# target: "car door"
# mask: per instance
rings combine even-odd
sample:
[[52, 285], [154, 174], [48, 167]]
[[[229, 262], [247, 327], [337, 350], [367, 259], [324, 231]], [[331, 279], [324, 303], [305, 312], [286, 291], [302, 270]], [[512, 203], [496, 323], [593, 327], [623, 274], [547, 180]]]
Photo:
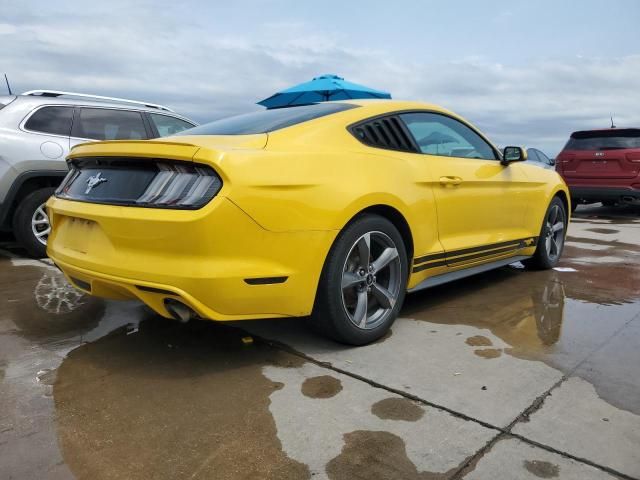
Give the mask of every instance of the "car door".
[[145, 124], [141, 111], [96, 107], [77, 107], [74, 117], [71, 140], [71, 146], [84, 143], [88, 140], [137, 140], [147, 139], [152, 136], [149, 127]]
[[424, 112], [411, 112], [400, 115], [422, 153], [433, 178], [433, 190], [436, 202], [439, 239], [444, 248], [448, 266], [457, 266], [487, 261], [510, 254], [529, 234], [525, 227], [526, 201], [525, 190], [527, 177], [518, 164], [502, 165], [499, 154], [482, 136], [469, 126], [454, 118], [440, 113]]
[[73, 107], [62, 105], [45, 105], [38, 108], [32, 112], [22, 124], [21, 127], [24, 131], [35, 134], [22, 144], [22, 157], [27, 161], [39, 161], [38, 165], [32, 167], [39, 169], [66, 170], [65, 158], [68, 153], [73, 114]]

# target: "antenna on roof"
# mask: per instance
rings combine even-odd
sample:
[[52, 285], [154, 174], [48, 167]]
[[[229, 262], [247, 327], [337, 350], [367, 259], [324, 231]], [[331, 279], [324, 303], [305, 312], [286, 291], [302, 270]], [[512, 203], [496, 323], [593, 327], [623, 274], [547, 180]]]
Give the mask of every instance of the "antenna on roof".
[[610, 128], [614, 129], [616, 128], [616, 124], [615, 126], [613, 119], [613, 115], [610, 116], [611, 120], [611, 126]]
[[7, 75], [6, 76], [6, 72], [4, 75], [5, 80], [9, 95], [12, 95], [11, 87], [10, 86]]

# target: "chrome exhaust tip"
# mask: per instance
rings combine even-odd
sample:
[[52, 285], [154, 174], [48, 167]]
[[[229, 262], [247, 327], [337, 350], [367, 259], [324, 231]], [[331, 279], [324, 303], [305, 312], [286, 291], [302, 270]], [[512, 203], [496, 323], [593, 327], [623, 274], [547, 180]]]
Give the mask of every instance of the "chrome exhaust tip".
[[174, 319], [182, 323], [186, 323], [192, 319], [196, 316], [195, 312], [189, 307], [177, 300], [170, 298], [166, 298], [164, 302], [165, 307]]

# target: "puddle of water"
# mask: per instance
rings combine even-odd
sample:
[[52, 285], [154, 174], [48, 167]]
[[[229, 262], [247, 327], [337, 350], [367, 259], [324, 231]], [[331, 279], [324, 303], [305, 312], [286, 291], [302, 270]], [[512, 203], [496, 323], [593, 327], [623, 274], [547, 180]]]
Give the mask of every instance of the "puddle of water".
[[11, 265], [11, 260], [3, 259], [0, 263], [0, 285], [4, 294], [0, 302], [1, 319], [13, 323], [16, 333], [26, 339], [40, 343], [52, 343], [89, 332], [95, 328], [104, 314], [105, 304], [102, 300], [85, 295], [69, 285], [63, 274], [54, 267], [37, 262], [32, 265], [16, 267]]
[[331, 398], [338, 394], [342, 389], [342, 385], [339, 379], [329, 375], [323, 375], [321, 376], [317, 376], [306, 379], [302, 385], [301, 392], [306, 396], [310, 398]]
[[425, 412], [423, 408], [415, 402], [412, 401], [406, 398], [396, 397], [393, 397], [381, 400], [372, 405], [371, 412], [380, 419], [389, 420], [408, 421], [413, 422], [417, 421], [423, 417]]
[[472, 336], [467, 338], [465, 341], [466, 344], [470, 346], [492, 346], [493, 344], [491, 340], [488, 337], [480, 335], [475, 335], [477, 336]]
[[500, 357], [502, 354], [502, 350], [498, 349], [476, 349], [478, 350], [474, 350], [474, 354], [482, 358], [487, 359], [492, 359]]
[[330, 480], [368, 479], [393, 480], [397, 479], [410, 480], [444, 480], [450, 477], [457, 468], [443, 473], [419, 472], [416, 467], [408, 458], [404, 441], [399, 437], [389, 432], [360, 430], [345, 434], [344, 439], [345, 444], [340, 455], [328, 463], [326, 470]]
[[555, 478], [559, 477], [559, 471], [560, 471], [558, 466], [549, 462], [537, 460], [525, 460], [523, 463], [524, 467], [527, 471], [540, 478]]
[[607, 228], [587, 228], [586, 230], [591, 232], [603, 234], [615, 234], [621, 232], [618, 230]]
[[309, 478], [309, 472], [306, 466], [287, 457], [283, 452], [269, 408], [270, 393], [283, 387], [281, 383], [269, 381], [261, 372], [265, 365], [300, 367], [302, 360], [256, 342], [246, 346], [238, 330], [208, 322], [192, 322], [186, 325], [155, 318], [140, 323], [137, 333], [129, 335], [122, 329], [71, 352], [58, 370], [54, 393], [59, 442], [65, 461], [77, 477], [83, 478], [106, 472], [115, 477], [132, 479], [193, 477], [204, 478]]
[[[492, 348], [491, 340], [483, 335], [475, 335], [465, 339], [466, 343], [482, 361], [490, 361], [506, 354], [522, 359], [542, 361], [565, 372], [572, 371], [578, 362], [604, 342], [636, 314], [640, 305], [640, 246], [612, 244], [603, 251], [596, 252], [575, 246], [567, 246], [560, 266], [572, 268], [577, 271], [524, 271], [512, 268], [505, 268], [408, 296], [400, 316], [426, 321], [430, 324], [465, 325], [488, 330], [509, 345], [509, 348]], [[626, 385], [634, 385], [635, 380], [620, 374], [614, 381], [601, 375], [590, 375], [599, 394], [613, 405], [639, 413], [637, 403], [629, 399], [629, 389], [640, 396], [640, 384], [617, 391], [611, 385], [623, 380]], [[610, 363], [617, 363], [620, 359], [600, 356], [596, 367], [603, 372], [612, 370]], [[610, 258], [616, 262], [606, 262]]]

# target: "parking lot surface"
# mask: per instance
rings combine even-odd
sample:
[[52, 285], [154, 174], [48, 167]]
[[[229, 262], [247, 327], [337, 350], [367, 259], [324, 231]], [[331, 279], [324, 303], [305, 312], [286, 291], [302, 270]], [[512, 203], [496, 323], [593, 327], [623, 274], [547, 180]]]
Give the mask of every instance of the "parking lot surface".
[[335, 344], [312, 333], [303, 319], [250, 321], [228, 324], [200, 321], [183, 324], [159, 318], [136, 302], [106, 302], [85, 296], [70, 287], [56, 268], [45, 260], [30, 260], [8, 239], [0, 248], [0, 479], [40, 478], [143, 479], [153, 478], [278, 479], [526, 479], [549, 478], [574, 479], [640, 478], [640, 208], [579, 207], [572, 222], [560, 270], [532, 272], [515, 265], [408, 296], [401, 315], [388, 336], [370, 346], [356, 348]]

